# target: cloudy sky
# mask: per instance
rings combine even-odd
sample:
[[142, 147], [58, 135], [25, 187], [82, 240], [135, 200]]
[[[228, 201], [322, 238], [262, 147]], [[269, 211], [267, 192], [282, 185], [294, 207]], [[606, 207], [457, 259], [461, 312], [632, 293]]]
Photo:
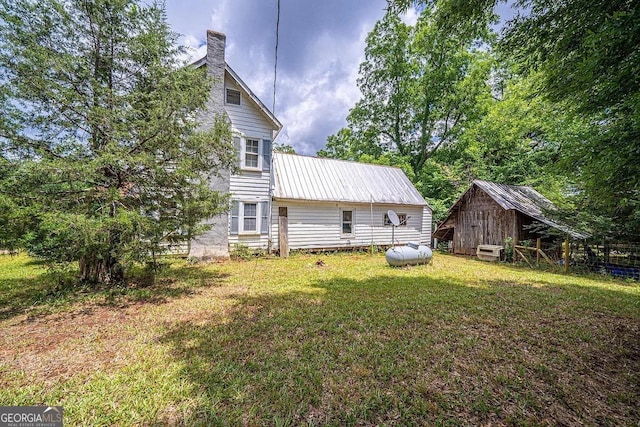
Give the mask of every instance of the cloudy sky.
[[[275, 142], [293, 145], [298, 153], [313, 155], [325, 145], [327, 137], [343, 127], [349, 110], [361, 96], [356, 84], [359, 64], [364, 58], [365, 39], [377, 20], [383, 17], [386, 0], [281, 0], [275, 114], [285, 127]], [[277, 0], [165, 0], [168, 20], [174, 31], [183, 35], [180, 42], [192, 48], [194, 60], [204, 56], [206, 30], [211, 29], [225, 33], [227, 37], [226, 61], [270, 109], [273, 103], [274, 58], [277, 10]], [[410, 11], [405, 20], [415, 22], [415, 12]]]

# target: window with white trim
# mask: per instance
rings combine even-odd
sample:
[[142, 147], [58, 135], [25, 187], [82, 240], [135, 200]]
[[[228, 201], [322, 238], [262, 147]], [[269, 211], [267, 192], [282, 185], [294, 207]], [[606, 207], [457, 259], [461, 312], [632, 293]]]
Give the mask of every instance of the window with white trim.
[[259, 168], [260, 150], [260, 141], [257, 139], [252, 139], [248, 138], [245, 139], [244, 162], [244, 166], [248, 168]]
[[348, 236], [353, 235], [353, 220], [354, 214], [353, 210], [341, 210], [341, 235], [345, 235]]
[[[407, 214], [405, 213], [401, 213], [397, 214], [399, 221], [399, 226], [406, 226], [407, 224]], [[393, 225], [390, 220], [387, 213], [384, 214], [383, 222], [384, 226], [391, 226]]]
[[258, 231], [257, 225], [258, 219], [257, 210], [257, 203], [243, 203], [243, 232], [254, 232]]
[[239, 168], [242, 169], [256, 171], [269, 171], [271, 168], [272, 141], [269, 139], [263, 139], [253, 136], [245, 136], [237, 132], [234, 136], [234, 144], [239, 153]]
[[236, 200], [231, 202], [230, 217], [230, 234], [234, 235], [243, 234], [269, 234], [269, 201], [253, 202], [245, 202]]

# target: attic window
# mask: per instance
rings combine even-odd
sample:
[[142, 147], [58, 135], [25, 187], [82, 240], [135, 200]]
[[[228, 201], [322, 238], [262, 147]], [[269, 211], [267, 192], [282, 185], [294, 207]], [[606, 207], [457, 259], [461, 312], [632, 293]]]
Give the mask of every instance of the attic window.
[[226, 102], [227, 104], [240, 105], [240, 101], [241, 97], [240, 91], [226, 88]]

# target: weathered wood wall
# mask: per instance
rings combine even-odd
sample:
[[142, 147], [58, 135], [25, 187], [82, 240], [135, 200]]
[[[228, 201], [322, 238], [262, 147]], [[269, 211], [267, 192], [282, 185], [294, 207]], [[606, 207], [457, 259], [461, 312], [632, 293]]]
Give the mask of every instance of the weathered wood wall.
[[464, 195], [455, 216], [455, 224], [453, 240], [453, 249], [454, 253], [470, 255], [475, 255], [478, 245], [485, 244], [503, 245], [506, 237], [511, 237], [518, 241], [520, 232], [520, 218], [515, 211], [506, 211], [481, 189], [475, 186]]

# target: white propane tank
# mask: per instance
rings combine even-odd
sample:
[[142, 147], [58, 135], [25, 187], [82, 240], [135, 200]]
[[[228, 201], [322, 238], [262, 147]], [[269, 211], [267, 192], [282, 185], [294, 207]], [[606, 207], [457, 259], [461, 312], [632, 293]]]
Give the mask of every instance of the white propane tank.
[[409, 242], [407, 246], [393, 247], [386, 251], [386, 259], [390, 266], [399, 266], [412, 265], [425, 264], [431, 261], [432, 257], [432, 252], [430, 248], [426, 246], [418, 244], [414, 242]]

